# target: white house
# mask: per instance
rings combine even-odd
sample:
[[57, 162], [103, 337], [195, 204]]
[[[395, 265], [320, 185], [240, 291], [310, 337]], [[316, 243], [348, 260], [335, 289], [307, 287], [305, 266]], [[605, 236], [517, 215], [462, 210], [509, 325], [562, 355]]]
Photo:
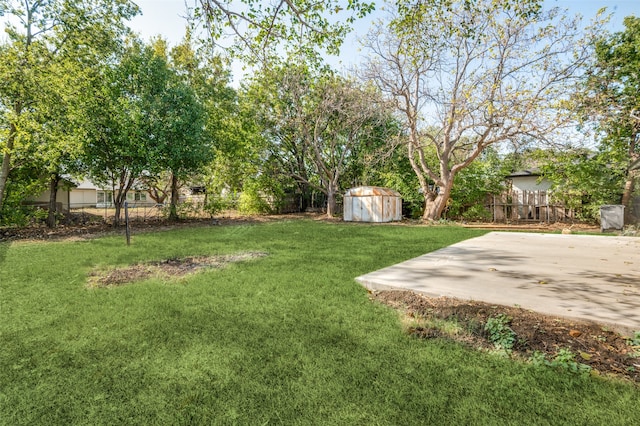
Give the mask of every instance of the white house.
[[535, 191], [548, 191], [551, 187], [551, 182], [542, 176], [540, 172], [533, 170], [523, 170], [512, 173], [506, 177], [511, 183], [512, 190], [517, 191], [521, 193]]
[[[75, 184], [71, 181], [67, 179], [62, 179], [59, 185], [59, 188], [56, 195], [57, 211], [68, 211], [71, 207], [71, 199], [70, 194]], [[31, 198], [24, 202], [24, 204], [46, 208], [48, 208], [50, 199], [50, 191], [46, 190], [37, 197]]]
[[[69, 194], [70, 198], [70, 208], [96, 207], [98, 208], [113, 207], [113, 192], [112, 188], [108, 188], [103, 186], [97, 185], [90, 180], [85, 178], [74, 188], [72, 188]], [[127, 194], [127, 200], [131, 203], [138, 206], [151, 206], [156, 204], [151, 198], [146, 190], [140, 189], [131, 189]]]
[[511, 198], [510, 203], [514, 209], [509, 216], [516, 219], [544, 220], [550, 213], [550, 206], [549, 193], [552, 183], [547, 179], [542, 177], [541, 173], [535, 170], [522, 170], [512, 173], [506, 177], [510, 184], [510, 189], [509, 194]]

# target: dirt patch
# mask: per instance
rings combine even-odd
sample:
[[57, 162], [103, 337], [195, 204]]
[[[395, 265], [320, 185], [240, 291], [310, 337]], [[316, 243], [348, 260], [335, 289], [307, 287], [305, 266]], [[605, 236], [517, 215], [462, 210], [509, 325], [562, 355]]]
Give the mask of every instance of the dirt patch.
[[[503, 314], [508, 321], [507, 327], [515, 334], [511, 356], [522, 359], [536, 359], [541, 362], [580, 371], [589, 371], [593, 374], [614, 375], [640, 384], [640, 344], [638, 336], [623, 336], [599, 324], [549, 316], [521, 308], [495, 305], [473, 301], [466, 301], [444, 297], [434, 298], [408, 291], [384, 291], [371, 293], [371, 298], [396, 309], [403, 315], [407, 323], [407, 332], [418, 338], [433, 338], [440, 337], [458, 341], [478, 349], [491, 350], [497, 348], [490, 340], [490, 334], [484, 327], [491, 318], [496, 318]], [[565, 355], [565, 363], [557, 362], [559, 356]], [[566, 356], [570, 353], [572, 357], [571, 362], [566, 362]]]
[[166, 259], [166, 260], [133, 265], [127, 267], [104, 270], [95, 270], [90, 273], [87, 286], [91, 288], [96, 288], [113, 287], [140, 281], [154, 277], [164, 279], [177, 278], [206, 269], [220, 269], [231, 263], [235, 263], [267, 256], [267, 254], [260, 252], [245, 252], [228, 255], [191, 257]]
[[493, 231], [511, 231], [534, 232], [560, 232], [565, 234], [580, 233], [597, 233], [601, 232], [600, 227], [594, 224], [588, 223], [567, 223], [557, 222], [553, 223], [535, 222], [523, 222], [519, 223], [463, 223], [462, 226], [466, 228], [479, 229]]

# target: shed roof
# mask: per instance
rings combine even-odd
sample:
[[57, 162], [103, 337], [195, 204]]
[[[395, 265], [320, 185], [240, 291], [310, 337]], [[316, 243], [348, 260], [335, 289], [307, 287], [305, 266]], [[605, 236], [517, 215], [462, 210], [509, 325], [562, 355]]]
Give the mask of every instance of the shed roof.
[[361, 186], [352, 188], [346, 191], [345, 196], [357, 197], [370, 196], [384, 196], [401, 197], [400, 193], [392, 189], [388, 188], [373, 186]]

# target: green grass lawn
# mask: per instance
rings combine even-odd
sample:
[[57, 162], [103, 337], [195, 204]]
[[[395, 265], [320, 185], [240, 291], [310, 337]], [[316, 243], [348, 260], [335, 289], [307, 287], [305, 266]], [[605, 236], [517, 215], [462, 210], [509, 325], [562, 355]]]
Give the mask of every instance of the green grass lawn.
[[[537, 424], [629, 425], [639, 421], [640, 389], [628, 383], [565, 373], [518, 363], [487, 353], [477, 352], [443, 340], [419, 340], [404, 334], [397, 313], [368, 299], [366, 291], [353, 280], [357, 276], [483, 233], [456, 227], [420, 227], [376, 226], [306, 221], [288, 221], [269, 224], [186, 229], [133, 236], [130, 248], [121, 236], [77, 242], [0, 243], [0, 424], [244, 424], [249, 425], [282, 424], [408, 425], [419, 424]], [[261, 250], [269, 256], [169, 281], [156, 279], [113, 288], [86, 288], [87, 275], [95, 267], [123, 266], [140, 262], [177, 257], [230, 253]]]

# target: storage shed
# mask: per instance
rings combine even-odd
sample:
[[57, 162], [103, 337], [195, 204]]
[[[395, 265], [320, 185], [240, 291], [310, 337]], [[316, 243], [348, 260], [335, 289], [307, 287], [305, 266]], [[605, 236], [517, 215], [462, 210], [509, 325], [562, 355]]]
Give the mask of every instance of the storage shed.
[[362, 186], [349, 189], [345, 194], [343, 201], [345, 221], [372, 222], [383, 222], [398, 221], [402, 220], [402, 202], [401, 195], [396, 191], [388, 188], [368, 186]]

